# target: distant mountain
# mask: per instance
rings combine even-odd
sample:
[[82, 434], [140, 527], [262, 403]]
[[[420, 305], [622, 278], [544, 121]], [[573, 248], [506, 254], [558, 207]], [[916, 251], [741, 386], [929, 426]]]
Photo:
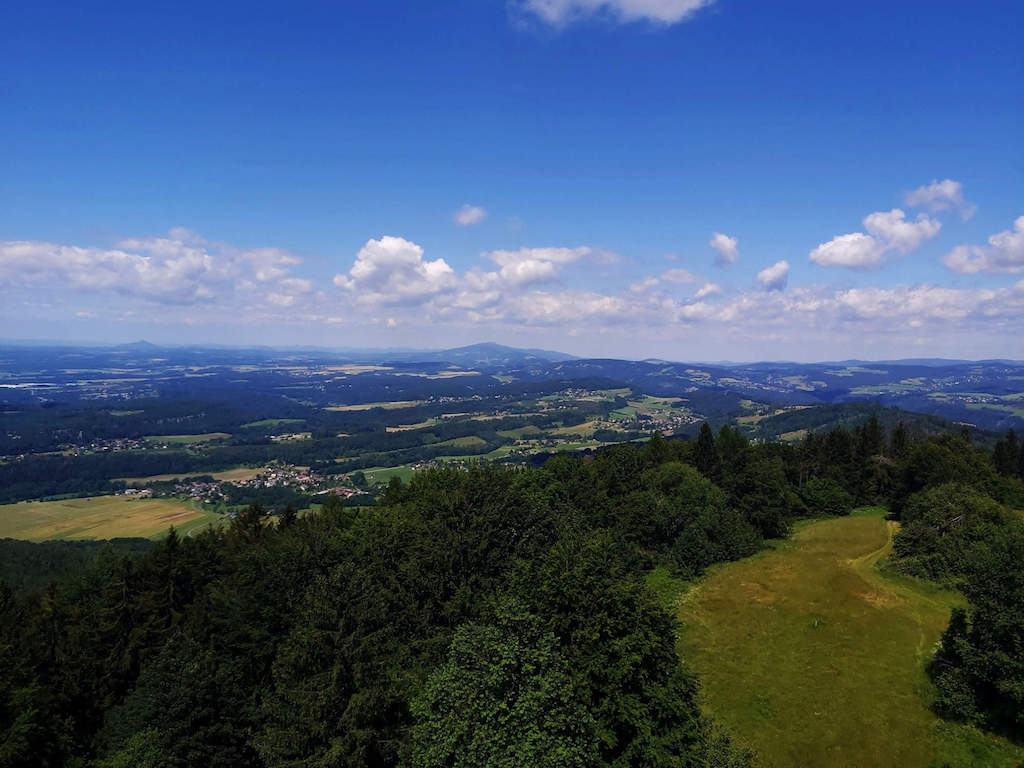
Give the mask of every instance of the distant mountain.
[[418, 360], [426, 362], [447, 362], [464, 367], [502, 367], [527, 364], [534, 362], [560, 362], [578, 359], [568, 354], [549, 350], [516, 348], [491, 342], [486, 342], [433, 352], [409, 353]]

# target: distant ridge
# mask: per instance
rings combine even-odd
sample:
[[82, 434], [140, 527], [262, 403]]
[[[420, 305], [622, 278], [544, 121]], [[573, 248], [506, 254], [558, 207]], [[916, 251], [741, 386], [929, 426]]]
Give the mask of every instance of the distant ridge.
[[537, 361], [558, 362], [579, 359], [574, 356], [561, 352], [538, 349], [525, 349], [512, 347], [492, 342], [484, 342], [475, 344], [428, 353], [415, 354], [417, 359], [425, 361], [441, 361], [461, 365], [507, 365], [527, 363], [533, 360]]

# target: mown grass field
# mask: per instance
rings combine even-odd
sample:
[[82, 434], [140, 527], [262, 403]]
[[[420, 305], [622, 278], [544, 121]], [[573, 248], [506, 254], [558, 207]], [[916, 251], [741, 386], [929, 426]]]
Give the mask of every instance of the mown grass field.
[[222, 516], [190, 507], [181, 502], [161, 499], [139, 499], [123, 496], [100, 496], [56, 501], [24, 502], [0, 506], [0, 537], [37, 541], [53, 539], [106, 539], [124, 537], [161, 538], [172, 525], [183, 535], [206, 526], [223, 522]]
[[[941, 721], [927, 708], [933, 692], [924, 667], [945, 627], [952, 607], [963, 599], [918, 580], [888, 575], [876, 566], [889, 555], [895, 524], [884, 520], [884, 510], [871, 507], [850, 517], [803, 523], [789, 540], [746, 560], [717, 567], [704, 580], [677, 600], [681, 623], [680, 652], [700, 676], [705, 707], [740, 740], [757, 752], [765, 768], [855, 766], [922, 768], [933, 766], [1019, 766], [1024, 759], [1024, 749], [970, 728]], [[663, 595], [667, 589], [663, 577], [651, 584]]]

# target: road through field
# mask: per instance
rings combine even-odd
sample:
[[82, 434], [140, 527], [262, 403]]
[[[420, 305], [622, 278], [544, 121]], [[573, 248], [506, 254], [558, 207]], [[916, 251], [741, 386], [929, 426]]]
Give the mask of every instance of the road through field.
[[800, 524], [790, 539], [752, 558], [718, 567], [679, 601], [681, 655], [700, 675], [705, 706], [733, 734], [759, 754], [760, 764], [769, 768], [855, 766], [922, 768], [933, 765], [968, 766], [1017, 766], [1024, 758], [1024, 750], [966, 727], [938, 720], [926, 706], [933, 690], [923, 669], [960, 597], [917, 580], [887, 574], [877, 566], [889, 556], [896, 524], [885, 520], [881, 509], [864, 509], [852, 516]]

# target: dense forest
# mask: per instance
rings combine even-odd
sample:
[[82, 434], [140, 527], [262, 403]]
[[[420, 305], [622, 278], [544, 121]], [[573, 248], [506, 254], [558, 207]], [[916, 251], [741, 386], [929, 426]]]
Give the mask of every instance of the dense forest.
[[675, 618], [646, 582], [654, 567], [695, 579], [713, 564], [751, 555], [801, 517], [848, 514], [858, 504], [885, 504], [901, 523], [890, 568], [961, 588], [969, 607], [954, 614], [931, 668], [941, 714], [1022, 739], [1024, 732], [1024, 453], [1012, 432], [991, 451], [972, 445], [968, 435], [917, 436], [873, 419], [856, 428], [809, 435], [800, 445], [752, 444], [736, 430], [702, 428], [697, 438], [611, 446], [589, 456], [557, 455], [535, 469], [484, 464], [419, 472], [408, 485], [395, 479], [372, 507], [347, 507], [333, 497], [317, 514], [270, 519], [253, 505], [226, 528], [183, 539], [174, 533], [146, 552], [108, 547], [68, 569], [26, 552], [20, 556], [64, 575], [0, 588], [0, 766], [176, 767], [181, 766], [409, 766], [747, 767], [754, 758], [699, 709], [697, 680], [677, 653]]

